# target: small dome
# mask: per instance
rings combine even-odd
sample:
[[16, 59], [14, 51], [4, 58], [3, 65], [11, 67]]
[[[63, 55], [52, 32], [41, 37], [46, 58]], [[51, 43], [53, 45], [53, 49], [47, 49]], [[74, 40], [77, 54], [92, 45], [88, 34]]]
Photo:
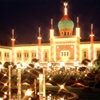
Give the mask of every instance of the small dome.
[[59, 21], [58, 25], [59, 31], [64, 29], [68, 29], [69, 31], [69, 29], [73, 31], [74, 25], [73, 21], [67, 16], [65, 16]]

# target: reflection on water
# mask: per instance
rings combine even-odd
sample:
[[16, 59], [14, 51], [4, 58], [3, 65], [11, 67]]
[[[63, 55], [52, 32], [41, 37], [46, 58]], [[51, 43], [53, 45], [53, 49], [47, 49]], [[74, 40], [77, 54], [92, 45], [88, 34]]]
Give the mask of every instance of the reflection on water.
[[73, 96], [69, 93], [58, 93], [55, 92], [47, 94], [46, 100], [67, 100], [71, 97]]

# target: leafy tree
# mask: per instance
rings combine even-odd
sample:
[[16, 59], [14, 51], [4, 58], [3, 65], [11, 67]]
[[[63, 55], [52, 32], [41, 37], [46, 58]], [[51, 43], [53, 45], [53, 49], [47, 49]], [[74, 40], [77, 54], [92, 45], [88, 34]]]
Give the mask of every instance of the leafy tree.
[[83, 64], [87, 66], [89, 62], [92, 62], [88, 59], [84, 59], [82, 62], [82, 64]]

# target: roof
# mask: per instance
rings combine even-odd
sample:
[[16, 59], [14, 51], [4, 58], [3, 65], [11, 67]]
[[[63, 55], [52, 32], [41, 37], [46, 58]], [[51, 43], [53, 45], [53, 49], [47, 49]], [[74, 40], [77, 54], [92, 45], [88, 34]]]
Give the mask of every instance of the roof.
[[7, 49], [11, 49], [11, 47], [9, 46], [0, 46], [0, 48]]
[[[15, 47], [28, 46], [38, 46], [38, 44], [19, 44], [15, 45]], [[49, 46], [51, 44], [49, 43], [42, 43], [41, 46]]]

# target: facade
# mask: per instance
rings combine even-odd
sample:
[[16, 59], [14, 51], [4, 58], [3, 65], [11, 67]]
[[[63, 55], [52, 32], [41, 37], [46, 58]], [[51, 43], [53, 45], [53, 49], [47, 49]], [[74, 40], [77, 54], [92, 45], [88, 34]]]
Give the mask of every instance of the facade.
[[[2, 63], [7, 62], [14, 62], [15, 64], [19, 62], [24, 62], [31, 63], [31, 60], [35, 58], [39, 59], [40, 62], [59, 62], [72, 63], [77, 61], [80, 62], [84, 59], [89, 59], [92, 61], [96, 59], [100, 53], [100, 41], [94, 41], [93, 24], [91, 25], [90, 40], [91, 41], [81, 41], [81, 39], [80, 35], [81, 35], [79, 23], [79, 19], [77, 16], [77, 24], [78, 25], [74, 26], [74, 22], [69, 18], [68, 14], [67, 3], [64, 3], [64, 15], [59, 22], [58, 25], [59, 32], [59, 36], [56, 36], [55, 33], [53, 26], [53, 19], [51, 19], [51, 23], [50, 36], [50, 42], [48, 43], [42, 43], [42, 37], [40, 33], [40, 27], [39, 30], [39, 35], [37, 39], [38, 39], [38, 44], [29, 44], [19, 45], [15, 45], [14, 30], [12, 30], [12, 38], [11, 40], [12, 46], [0, 46], [0, 60]], [[74, 27], [76, 29], [75, 34], [73, 31]]]

